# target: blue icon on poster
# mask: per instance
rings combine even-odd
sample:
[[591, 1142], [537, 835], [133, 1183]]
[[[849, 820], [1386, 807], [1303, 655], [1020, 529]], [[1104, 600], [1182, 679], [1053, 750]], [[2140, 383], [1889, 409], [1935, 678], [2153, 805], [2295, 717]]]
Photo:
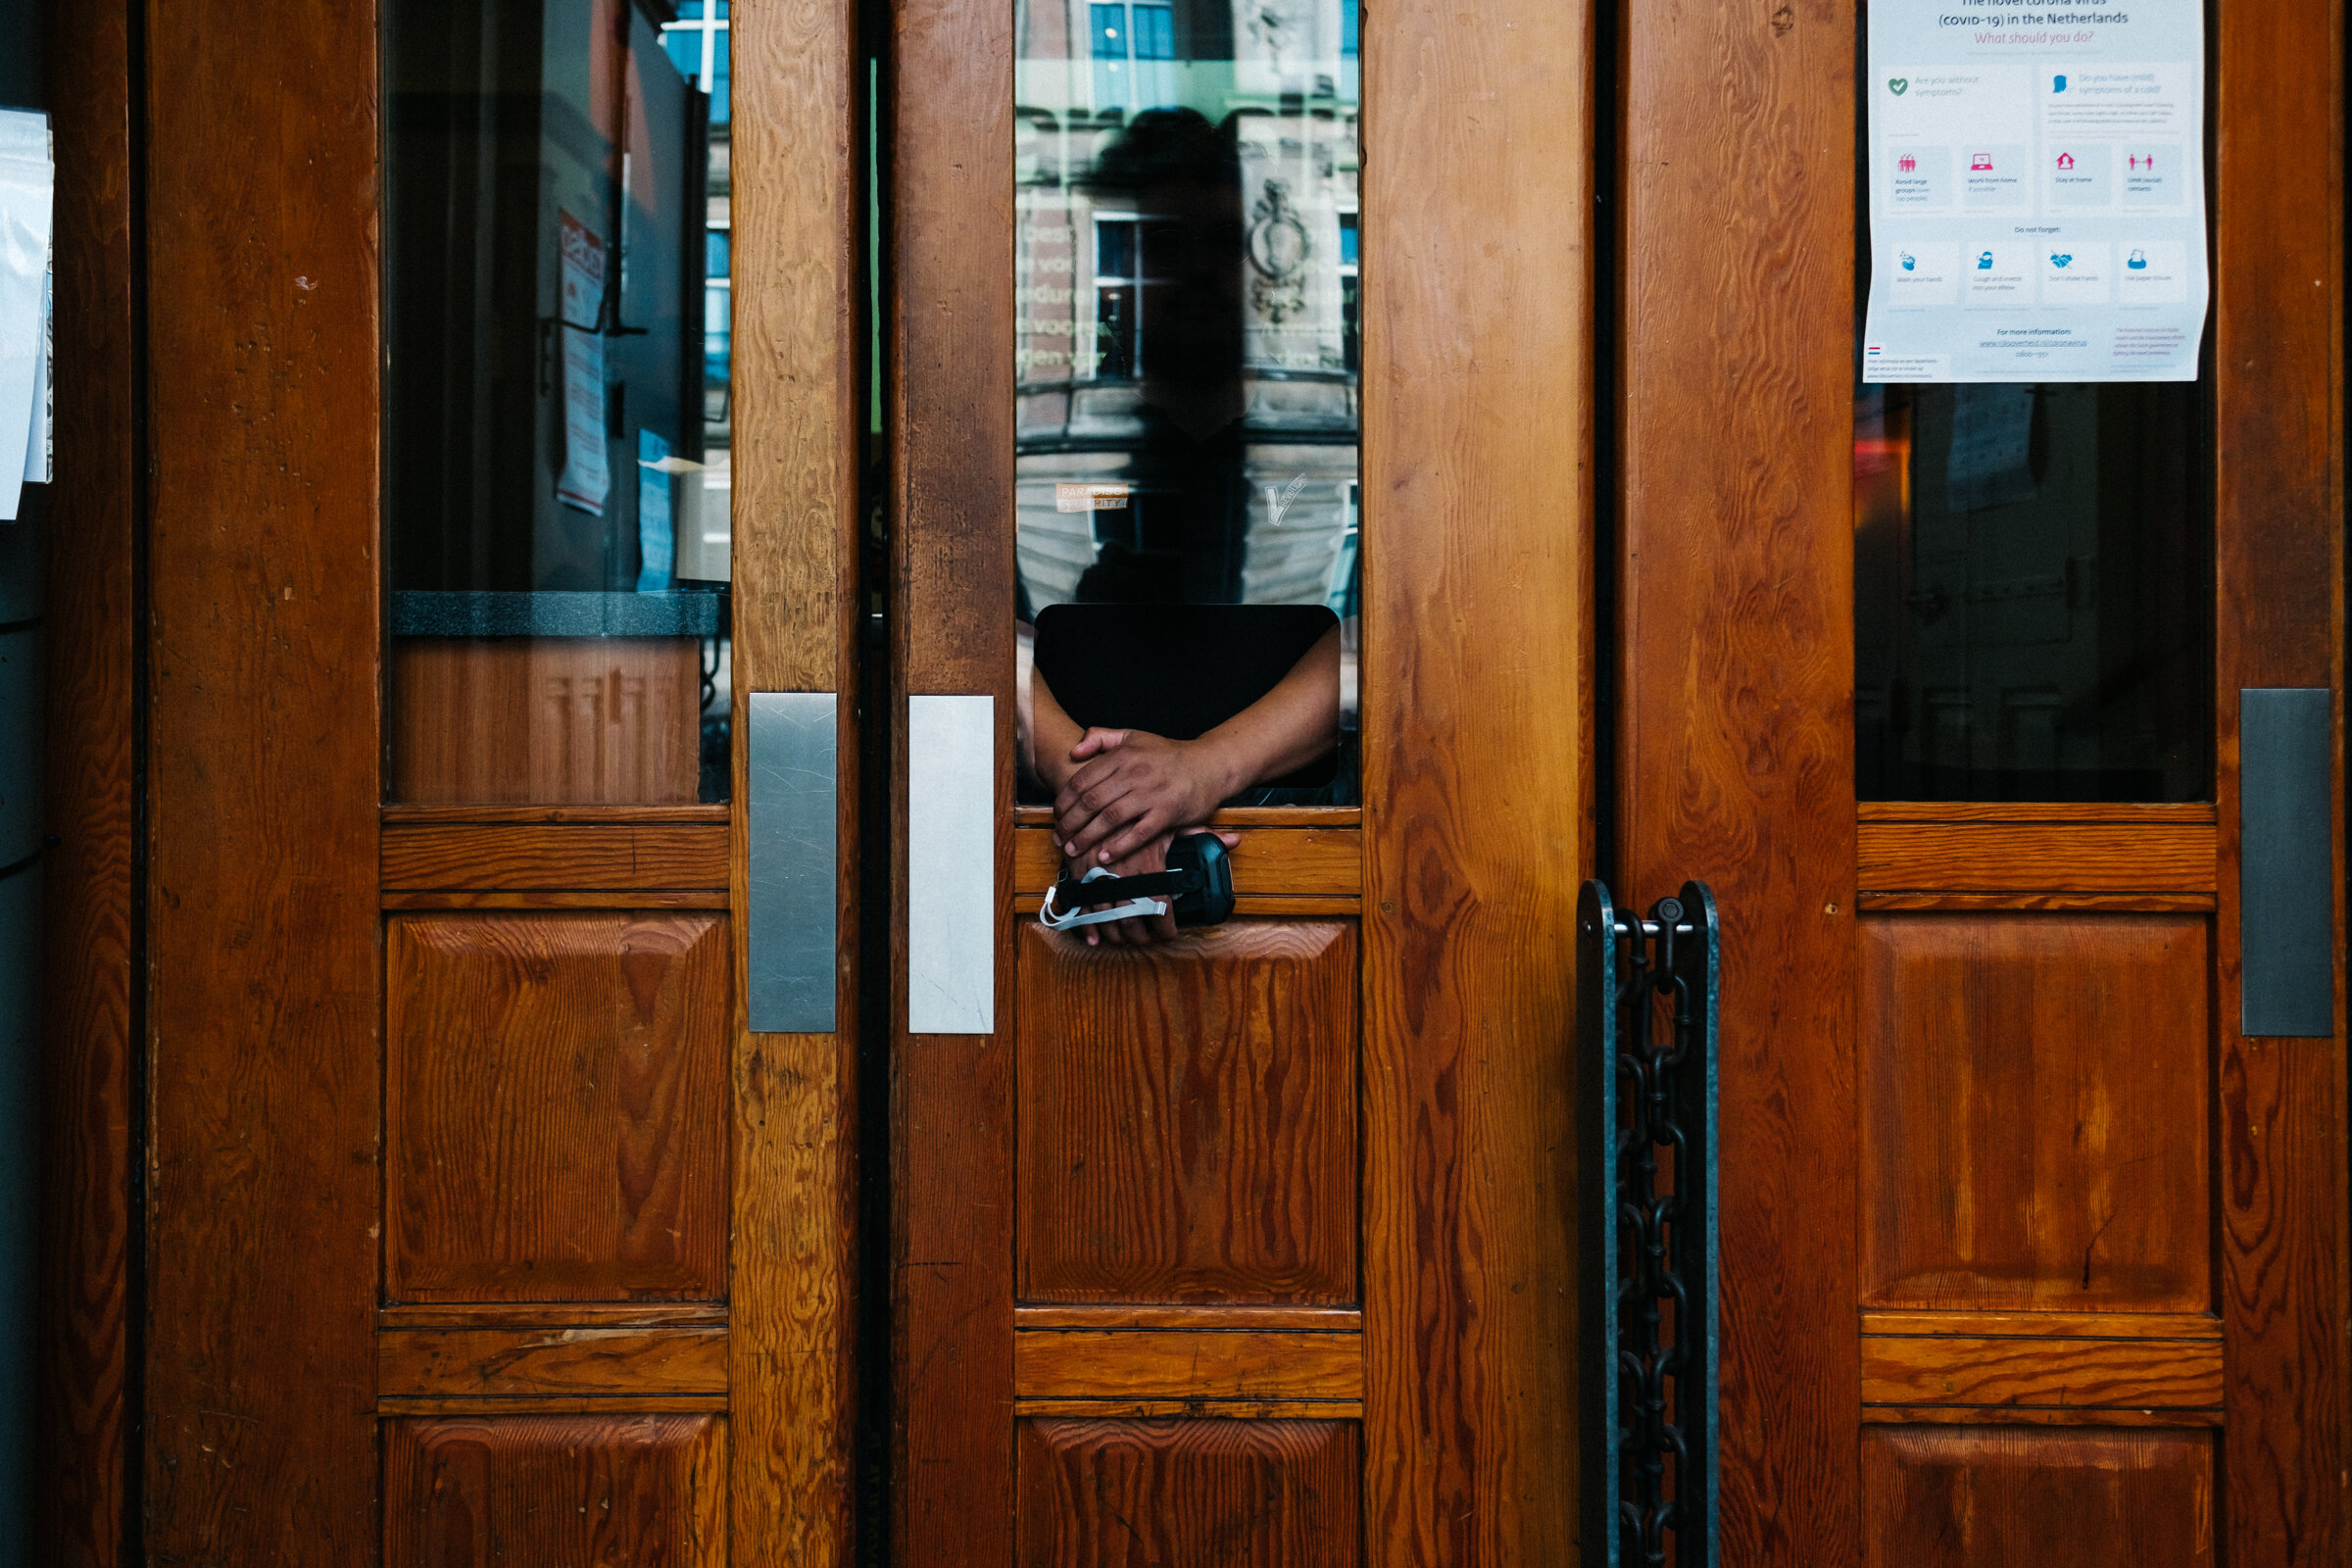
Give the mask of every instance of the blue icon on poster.
[[2054, 74], [2052, 93], [2063, 93], [2068, 90], [2068, 77], [2064, 74]]
[[1916, 258], [1909, 252], [1898, 252], [1898, 259], [1902, 270], [1906, 271], [1916, 270]]
[[2053, 268], [2059, 270], [2064, 270], [2069, 267], [2074, 259], [2071, 253], [2053, 253], [2050, 258]]
[[2143, 270], [2147, 269], [2148, 264], [2143, 250], [2135, 248], [2130, 252], [2127, 264], [2128, 270]]
[[1987, 250], [1981, 253], [1976, 263], [1976, 269], [1980, 270], [1989, 270], [1993, 268], [1994, 262], [1993, 253]]

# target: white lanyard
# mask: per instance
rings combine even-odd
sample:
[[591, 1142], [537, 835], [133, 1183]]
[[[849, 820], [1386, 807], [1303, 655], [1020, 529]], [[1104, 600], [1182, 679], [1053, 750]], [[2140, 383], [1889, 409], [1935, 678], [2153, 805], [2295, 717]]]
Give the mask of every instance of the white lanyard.
[[[1077, 907], [1065, 913], [1057, 913], [1055, 907], [1056, 887], [1049, 889], [1040, 911], [1041, 922], [1049, 929], [1061, 930], [1124, 919], [1160, 915], [1166, 912], [1168, 905], [1163, 901], [1143, 896], [1103, 909], [1086, 912]], [[1090, 870], [1080, 879], [1082, 883], [1113, 877], [1107, 869], [1098, 866]]]

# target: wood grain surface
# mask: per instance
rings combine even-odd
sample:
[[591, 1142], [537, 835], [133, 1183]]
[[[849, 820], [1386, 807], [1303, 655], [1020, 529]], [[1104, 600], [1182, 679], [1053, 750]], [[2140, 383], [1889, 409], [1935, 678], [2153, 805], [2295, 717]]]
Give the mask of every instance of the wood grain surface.
[[136, 822], [134, 543], [142, 482], [136, 435], [141, 404], [134, 279], [131, 69], [128, 7], [87, 12], [53, 4], [43, 10], [47, 98], [57, 165], [53, 217], [53, 353], [76, 372], [53, 379], [54, 477], [48, 488], [44, 815], [54, 841], [43, 866], [45, 927], [39, 1286], [31, 1478], [30, 1558], [62, 1568], [110, 1568], [126, 1559], [126, 1402], [131, 1336], [134, 910]]
[[[1354, 898], [1361, 892], [1362, 834], [1359, 828], [1251, 828], [1237, 829], [1241, 842], [1230, 852], [1236, 893], [1261, 897]], [[1014, 833], [1014, 890], [1023, 903], [1032, 903], [1053, 886], [1062, 867], [1051, 827], [1020, 827]]]
[[729, 967], [725, 922], [707, 914], [486, 914], [402, 915], [387, 923], [385, 1290], [392, 1299], [615, 1300], [636, 1298], [717, 1298], [726, 1292], [726, 1162], [716, 1130], [725, 1124]]
[[382, 886], [396, 890], [479, 889], [506, 893], [535, 889], [714, 889], [729, 884], [729, 836], [726, 827], [714, 824], [666, 825], [617, 824], [550, 825], [443, 823], [387, 825], [382, 832]]
[[[2214, 142], [2216, 225], [2212, 362], [2220, 368], [2216, 471], [2217, 802], [2223, 852], [2215, 1009], [2220, 1025], [2217, 1188], [2221, 1219], [2220, 1283], [2230, 1380], [2221, 1464], [2229, 1528], [2222, 1554], [2230, 1564], [2340, 1563], [2352, 1549], [2352, 1513], [2347, 1504], [2352, 1384], [2345, 1313], [2352, 1295], [2352, 1208], [2347, 1200], [2345, 962], [2346, 958], [2344, 325], [2344, 16], [2336, 0], [2220, 7], [2214, 40], [2221, 121]], [[2238, 692], [2245, 687], [2332, 687], [2336, 768], [2332, 784], [2335, 1000], [2332, 1040], [2256, 1041], [2242, 1037], [2237, 901]]]
[[385, 1302], [376, 1313], [379, 1329], [491, 1329], [724, 1327], [730, 1318], [725, 1301], [679, 1301], [646, 1300], [625, 1302], [566, 1302], [556, 1308], [540, 1302], [491, 1301]]
[[727, 1562], [725, 1423], [710, 1414], [498, 1415], [398, 1418], [383, 1424], [385, 1521], [382, 1537], [384, 1568], [503, 1568], [510, 1564], [629, 1564], [633, 1568], [723, 1568]]
[[727, 1333], [723, 1327], [564, 1327], [517, 1329], [410, 1329], [379, 1334], [378, 1396], [473, 1396], [725, 1394], [727, 1390]]
[[1027, 1568], [1143, 1568], [1162, 1564], [1248, 1563], [1253, 1568], [1352, 1568], [1363, 1560], [1358, 1434], [1353, 1422], [1305, 1420], [1243, 1421], [1032, 1419], [1019, 1423], [1020, 1561]]
[[2220, 1341], [2222, 1331], [2221, 1318], [2211, 1313], [2035, 1311], [2008, 1312], [1973, 1310], [1954, 1311], [1865, 1309], [1859, 1315], [1863, 1335], [1997, 1337], [2002, 1336], [2057, 1336], [2081, 1338], [2208, 1340]]
[[2126, 825], [2107, 823], [1862, 823], [1858, 830], [1858, 887], [1868, 890], [2006, 890], [2055, 893], [2139, 891], [2211, 894], [2216, 884], [2216, 830], [2209, 824]]
[[1861, 1438], [1864, 1562], [1871, 1568], [1981, 1568], [1984, 1565], [2129, 1563], [2137, 1568], [2210, 1568], [2217, 1560], [2215, 1441], [2199, 1430], [2085, 1430], [2031, 1426], [1867, 1428]]
[[1861, 1397], [1866, 1404], [1945, 1404], [2207, 1409], [2219, 1413], [2223, 1396], [2223, 1356], [2219, 1340], [2177, 1341], [2002, 1337], [1863, 1337]]
[[378, 1472], [372, 1410], [378, 1250], [380, 1004], [376, 891], [380, 662], [378, 87], [373, 4], [289, 4], [259, 27], [247, 8], [195, 0], [143, 9], [145, 359], [161, 372], [145, 383], [147, 657], [144, 1249], [142, 1547], [147, 1560], [339, 1565], [376, 1533]]
[[1334, 1333], [1361, 1333], [1361, 1314], [1358, 1308], [1312, 1305], [1223, 1304], [1158, 1305], [1124, 1303], [1023, 1303], [1015, 1308], [1015, 1330], [1048, 1328], [1106, 1330], [1125, 1329], [1217, 1329], [1240, 1330], [1272, 1329]]
[[379, 897], [385, 910], [501, 909], [726, 909], [732, 906], [731, 889], [725, 887], [670, 889], [554, 889], [510, 891], [469, 889], [387, 891]]
[[1015, 1400], [1016, 1415], [1023, 1417], [1079, 1417], [1089, 1419], [1133, 1419], [1183, 1417], [1195, 1420], [1265, 1420], [1303, 1419], [1357, 1421], [1361, 1418], [1361, 1399], [1145, 1398], [1113, 1397], [1024, 1397]]
[[699, 638], [396, 638], [391, 645], [388, 726], [392, 732], [388, 799], [416, 803], [486, 803], [679, 804], [696, 802], [700, 776], [702, 642]]
[[620, 824], [654, 825], [729, 824], [733, 808], [728, 803], [614, 806], [504, 804], [497, 805], [385, 803], [380, 815], [386, 827], [434, 823]]
[[1886, 823], [2102, 824], [2142, 827], [2196, 825], [2213, 826], [2218, 818], [2211, 802], [2169, 804], [2103, 803], [1922, 802], [1857, 801], [1856, 820], [1863, 825]]
[[1642, 906], [1694, 877], [1710, 883], [1722, 910], [1721, 1159], [1723, 1560], [1746, 1568], [1842, 1568], [1856, 1559], [1853, 1017], [1852, 438], [1856, 13], [1851, 0], [1792, 0], [1788, 5], [1641, 5], [1624, 11], [1618, 340], [1620, 696], [1616, 754], [1619, 903]]
[[1364, 1492], [1368, 1555], [1383, 1564], [1494, 1567], [1571, 1561], [1578, 1523], [1576, 1157], [1572, 1094], [1576, 894], [1591, 869], [1594, 185], [1588, 156], [1594, 120], [1594, 6], [1584, 0], [1401, 1], [1365, 10], [1362, 207], [1364, 943], [1363, 1145]]
[[1873, 916], [1860, 922], [1861, 1298], [1874, 1306], [2197, 1312], [2212, 1308], [2211, 1072], [2208, 921], [2189, 915], [2020, 914]]
[[[893, 667], [888, 701], [901, 721], [914, 694], [992, 696], [997, 719], [994, 887], [1011, 888], [1014, 730], [1014, 291], [1012, 58], [1015, 9], [997, 0], [892, 0], [882, 116], [894, 142], [883, 327], [889, 455], [889, 599]], [[1014, 1297], [1014, 952], [1008, 905], [997, 916], [996, 1035], [915, 1036], [906, 1032], [906, 724], [893, 721], [891, 800], [892, 1248], [894, 1414], [891, 1551], [906, 1564], [995, 1564], [1015, 1561], [1011, 1319]]]
[[1856, 895], [1855, 907], [1862, 912], [1936, 910], [1956, 911], [2018, 910], [2051, 910], [2212, 913], [2218, 906], [2214, 893], [2035, 893], [1863, 892]]
[[1079, 935], [1021, 927], [1017, 1041], [1018, 1288], [1023, 1300], [1346, 1302], [1356, 1298], [1356, 1126], [1357, 956], [1355, 928], [1348, 923], [1241, 922], [1210, 928], [1167, 946], [1089, 948]]
[[1108, 1333], [1041, 1330], [1015, 1334], [1013, 1352], [1015, 1392], [1021, 1397], [1303, 1398], [1357, 1399], [1363, 1397], [1365, 1342], [1357, 1336], [1289, 1332], [1135, 1331]]

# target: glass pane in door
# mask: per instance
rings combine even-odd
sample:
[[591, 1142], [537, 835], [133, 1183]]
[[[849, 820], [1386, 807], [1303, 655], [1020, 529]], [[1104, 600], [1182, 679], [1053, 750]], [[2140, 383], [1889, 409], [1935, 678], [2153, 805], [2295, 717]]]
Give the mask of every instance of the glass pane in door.
[[1212, 0], [1016, 0], [1018, 604], [1024, 662], [1021, 721], [1023, 799], [1049, 802], [1073, 773], [1070, 748], [1091, 730], [1193, 742], [1222, 736], [1217, 790], [1229, 804], [1347, 804], [1355, 800], [1353, 671], [1359, 514], [1357, 310], [1358, 84], [1354, 0], [1261, 6]]
[[386, 102], [386, 568], [389, 652], [388, 795], [412, 803], [677, 804], [723, 799], [726, 779], [730, 406], [726, 4], [685, 3], [665, 22], [627, 0], [392, 0], [383, 15]]

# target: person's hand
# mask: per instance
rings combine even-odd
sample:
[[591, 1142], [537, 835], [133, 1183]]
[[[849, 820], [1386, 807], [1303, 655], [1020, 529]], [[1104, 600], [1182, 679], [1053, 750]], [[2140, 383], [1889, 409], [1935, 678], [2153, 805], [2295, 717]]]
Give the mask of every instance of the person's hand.
[[1110, 868], [1158, 841], [1162, 851], [1174, 832], [1203, 824], [1225, 798], [1248, 784], [1234, 782], [1220, 751], [1206, 743], [1174, 741], [1145, 731], [1090, 728], [1068, 754], [1075, 767], [1054, 801], [1056, 839], [1068, 863], [1081, 872], [1098, 864]]
[[[1173, 898], [1165, 898], [1166, 910], [1155, 916], [1140, 916], [1082, 927], [1088, 945], [1147, 946], [1173, 940], [1178, 934], [1173, 912]], [[1167, 851], [1176, 835], [1171, 833], [1152, 840], [1141, 849], [1103, 867], [1118, 877], [1148, 874], [1165, 870]], [[1239, 836], [1229, 831], [1216, 834], [1229, 851], [1239, 844]], [[1090, 867], [1071, 862], [1071, 875], [1081, 875]], [[1083, 906], [1090, 909], [1105, 906], [1095, 905]]]

